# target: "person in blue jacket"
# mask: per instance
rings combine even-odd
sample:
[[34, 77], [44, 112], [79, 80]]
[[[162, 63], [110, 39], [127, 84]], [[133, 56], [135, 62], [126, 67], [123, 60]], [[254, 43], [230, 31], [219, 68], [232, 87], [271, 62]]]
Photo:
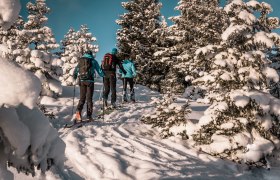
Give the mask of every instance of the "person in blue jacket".
[[128, 101], [127, 96], [127, 84], [129, 84], [130, 88], [130, 98], [131, 102], [135, 102], [135, 98], [134, 83], [134, 78], [135, 78], [137, 74], [134, 63], [133, 62], [129, 57], [130, 56], [125, 56], [125, 58], [123, 62], [122, 61], [122, 65], [126, 72], [126, 74], [125, 75], [121, 69], [118, 71], [121, 73], [121, 77], [123, 80], [123, 101], [126, 102]]
[[87, 119], [91, 121], [92, 121], [93, 104], [92, 100], [94, 89], [94, 83], [95, 71], [100, 75], [98, 76], [104, 77], [104, 74], [98, 63], [95, 59], [91, 51], [87, 51], [79, 60], [78, 64], [75, 68], [73, 76], [75, 80], [79, 77], [80, 94], [80, 98], [76, 111], [76, 115], [75, 122], [77, 123], [82, 121], [81, 114], [84, 105], [87, 100]]

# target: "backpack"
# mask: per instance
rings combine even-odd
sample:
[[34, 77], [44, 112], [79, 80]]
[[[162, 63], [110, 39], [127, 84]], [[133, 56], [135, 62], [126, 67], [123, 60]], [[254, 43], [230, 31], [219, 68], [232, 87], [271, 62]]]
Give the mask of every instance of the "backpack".
[[103, 70], [107, 70], [108, 71], [113, 70], [115, 69], [115, 65], [113, 61], [113, 55], [109, 53], [107, 53], [106, 55], [105, 53], [102, 63], [102, 68]]
[[86, 57], [81, 57], [83, 58], [80, 58], [78, 63], [79, 69], [79, 74], [80, 80], [92, 80], [93, 76], [92, 78], [91, 71], [92, 63], [91, 59], [85, 58]]

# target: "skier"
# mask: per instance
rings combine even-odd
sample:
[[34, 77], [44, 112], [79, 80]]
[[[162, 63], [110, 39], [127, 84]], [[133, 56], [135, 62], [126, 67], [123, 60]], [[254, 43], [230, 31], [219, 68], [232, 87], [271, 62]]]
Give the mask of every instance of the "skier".
[[116, 66], [118, 65], [121, 70], [126, 74], [126, 70], [123, 67], [120, 60], [117, 56], [118, 50], [115, 48], [113, 48], [111, 53], [109, 53], [105, 54], [103, 59], [101, 67], [104, 72], [105, 75], [104, 80], [104, 90], [103, 94], [104, 102], [105, 107], [108, 108], [108, 106], [107, 102], [110, 91], [111, 89], [111, 104], [112, 108], [116, 108], [116, 80], [117, 82], [116, 73]]
[[126, 54], [125, 59], [122, 63], [123, 67], [126, 71], [126, 73], [125, 75], [121, 69], [119, 71], [121, 74], [123, 81], [123, 101], [126, 102], [128, 101], [127, 96], [127, 85], [129, 82], [130, 90], [130, 98], [131, 102], [135, 102], [134, 82], [134, 78], [135, 78], [137, 74], [136, 71], [135, 66], [132, 60]]
[[87, 120], [92, 121], [93, 104], [92, 100], [94, 89], [94, 79], [95, 71], [102, 77], [104, 77], [104, 74], [98, 63], [95, 59], [91, 51], [87, 51], [79, 60], [78, 64], [75, 68], [73, 76], [75, 80], [79, 77], [80, 94], [80, 98], [79, 103], [77, 107], [76, 114], [75, 123], [78, 123], [82, 121], [81, 114], [84, 105], [87, 100]]

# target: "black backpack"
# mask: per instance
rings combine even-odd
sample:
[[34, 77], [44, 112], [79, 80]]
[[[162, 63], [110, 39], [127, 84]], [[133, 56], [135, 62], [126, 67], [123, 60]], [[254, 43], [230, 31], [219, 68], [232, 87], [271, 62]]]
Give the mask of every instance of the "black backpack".
[[78, 62], [79, 72], [79, 76], [80, 80], [92, 80], [93, 77], [92, 76], [91, 72], [92, 64], [92, 60], [88, 58], [83, 57], [81, 58], [80, 58]]
[[113, 55], [109, 53], [107, 53], [106, 55], [105, 53], [102, 63], [102, 69], [105, 70], [109, 71], [111, 70], [115, 70], [116, 67], [115, 66]]

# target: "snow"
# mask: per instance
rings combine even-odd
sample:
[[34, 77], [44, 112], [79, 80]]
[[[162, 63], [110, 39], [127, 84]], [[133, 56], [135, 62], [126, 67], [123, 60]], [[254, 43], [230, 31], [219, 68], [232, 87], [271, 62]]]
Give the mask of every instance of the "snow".
[[260, 6], [260, 3], [259, 2], [255, 0], [252, 0], [246, 3], [249, 7], [257, 8], [256, 7]]
[[[39, 109], [36, 104], [37, 102], [41, 87], [40, 81], [35, 76], [10, 62], [10, 61], [0, 58], [0, 80], [4, 85], [0, 87], [1, 94], [0, 97], [0, 126], [2, 130], [3, 137], [2, 141], [5, 153], [1, 153], [0, 156], [6, 156], [9, 158], [1, 160], [1, 163], [7, 163], [8, 159], [14, 165], [12, 166], [22, 171], [24, 167], [27, 171], [25, 172], [33, 173], [32, 164], [36, 166], [40, 165], [40, 170], [46, 171], [48, 166], [47, 162], [51, 158], [53, 159], [58, 168], [63, 169], [65, 143], [60, 140], [57, 132], [49, 123], [49, 121]], [[2, 175], [5, 176], [10, 172], [3, 167], [0, 171], [3, 171]]]
[[231, 11], [234, 4], [235, 5], [240, 5], [244, 4], [243, 0], [235, 0], [231, 1], [231, 3], [227, 4], [224, 9], [227, 13]]
[[248, 29], [249, 27], [250, 29], [250, 26], [244, 25], [230, 25], [223, 33], [222, 35], [222, 39], [225, 41], [227, 41], [230, 36], [235, 33], [239, 33], [244, 31]]
[[249, 25], [250, 25], [254, 24], [257, 20], [257, 19], [254, 15], [250, 13], [246, 10], [242, 10], [239, 14], [238, 17], [243, 20]]
[[273, 10], [271, 5], [265, 2], [263, 2], [261, 3], [262, 7], [264, 7], [265, 10], [270, 13], [271, 11], [272, 13], [272, 9]]
[[193, 83], [201, 81], [204, 82], [215, 82], [215, 80], [216, 80], [214, 76], [210, 74], [208, 74], [203, 76], [200, 78], [198, 78], [192, 82], [195, 82]]
[[[17, 62], [25, 62], [30, 60], [34, 65], [24, 65], [30, 69], [35, 67], [43, 69], [35, 73], [37, 78], [5, 59], [0, 58], [0, 81], [5, 85], [0, 87], [0, 114], [1, 142], [4, 146], [0, 148], [0, 177], [6, 179], [12, 179], [11, 170], [17, 179], [141, 179], [226, 179], [278, 179], [280, 170], [279, 165], [271, 163], [272, 171], [268, 172], [256, 168], [257, 173], [246, 170], [244, 166], [226, 160], [222, 160], [202, 152], [208, 152], [214, 154], [239, 147], [246, 147], [246, 152], [237, 151], [237, 156], [247, 161], [257, 161], [261, 158], [271, 154], [275, 147], [280, 148], [280, 141], [275, 137], [271, 137], [270, 141], [262, 138], [254, 128], [252, 135], [247, 132], [242, 132], [231, 137], [221, 134], [219, 130], [211, 137], [212, 143], [195, 148], [192, 136], [200, 127], [212, 121], [216, 111], [224, 112], [230, 108], [226, 101], [215, 102], [211, 106], [193, 101], [189, 101], [192, 112], [186, 116], [187, 125], [181, 124], [171, 127], [170, 132], [176, 133], [185, 130], [190, 139], [182, 139], [176, 136], [165, 139], [160, 139], [160, 130], [144, 124], [140, 120], [142, 116], [152, 113], [156, 106], [151, 102], [152, 98], [162, 96], [145, 87], [137, 85], [136, 90], [137, 104], [124, 104], [121, 110], [113, 112], [102, 120], [95, 121], [75, 130], [63, 129], [63, 125], [73, 119], [71, 112], [78, 102], [79, 90], [76, 88], [76, 99], [72, 99], [73, 87], [64, 86], [62, 90], [57, 77], [47, 78], [45, 73], [52, 66], [60, 67], [64, 64], [67, 75], [71, 75], [79, 53], [71, 51], [82, 50], [77, 47], [69, 47], [67, 56], [63, 57], [63, 61], [58, 59], [54, 62], [50, 54], [39, 50], [26, 51], [26, 57], [30, 52], [31, 58], [17, 57]], [[272, 127], [272, 113], [280, 119], [280, 100], [260, 91], [237, 90], [229, 92], [231, 99], [237, 107], [244, 108], [252, 100], [258, 104], [263, 111], [264, 117], [254, 117], [266, 131]], [[228, 50], [215, 56], [214, 66], [231, 68], [236, 65], [240, 67], [238, 73], [248, 73], [244, 80], [250, 80], [258, 84], [261, 78], [261, 70], [266, 75], [267, 81], [279, 82], [279, 77], [276, 71], [268, 67], [258, 71], [251, 67], [242, 67], [243, 59], [249, 63], [256, 61], [254, 55], [258, 55], [265, 62], [264, 52], [247, 53], [240, 60], [234, 57], [235, 49]], [[256, 22], [256, 17], [246, 10], [238, 12], [238, 17], [245, 21], [247, 25], [232, 25], [221, 35], [224, 41], [250, 29], [250, 25]], [[27, 177], [23, 174], [17, 174], [13, 168], [7, 169], [5, 165], [8, 159], [14, 164], [13, 166], [19, 170], [23, 167], [28, 170], [30, 161], [35, 165], [39, 165], [43, 172], [48, 168], [48, 164], [51, 158], [56, 165], [46, 175], [38, 173], [34, 178]], [[7, 27], [16, 14], [19, 3], [11, 4], [15, 1], [1, 0], [0, 5], [0, 23]], [[244, 33], [246, 38], [253, 40], [248, 43], [258, 43], [270, 48], [276, 45], [271, 39], [280, 37], [276, 34], [259, 32], [252, 37]], [[230, 72], [216, 70], [211, 75], [206, 72], [200, 72], [201, 77], [195, 81], [211, 82], [215, 84], [216, 76], [220, 71], [219, 78], [225, 81], [231, 81], [234, 77]], [[40, 91], [42, 85], [43, 89], [42, 94], [49, 95], [51, 91], [62, 96], [56, 99], [44, 95], [40, 102], [47, 107], [47, 111], [54, 112], [56, 119], [49, 121], [36, 105]], [[101, 78], [95, 83], [94, 104], [94, 116], [103, 104], [99, 101], [102, 89]], [[237, 123], [248, 124], [251, 117], [245, 118], [235, 117], [229, 121], [220, 125], [221, 130], [227, 130], [235, 127]], [[191, 96], [195, 99], [199, 98], [200, 88], [190, 87], [179, 101], [186, 101], [186, 96]], [[196, 55], [206, 54], [214, 50], [217, 46], [209, 45], [195, 51]], [[182, 110], [182, 106], [177, 102], [164, 109], [165, 112], [178, 112]], [[240, 5], [245, 4], [243, 0], [233, 0], [224, 8], [227, 12], [231, 11], [234, 4]], [[270, 5], [252, 0], [246, 3], [251, 7], [262, 6], [272, 10]], [[47, 47], [42, 43], [38, 49], [56, 48], [57, 44], [51, 44]], [[177, 57], [178, 60], [184, 60], [191, 57], [186, 53]], [[0, 48], [4, 55], [9, 53], [9, 49], [2, 45]], [[118, 100], [120, 103], [122, 87], [118, 83]], [[44, 27], [44, 33], [53, 36], [50, 28]], [[96, 52], [99, 50], [97, 45], [88, 45]], [[73, 84], [71, 77], [67, 76], [64, 80]], [[79, 38], [80, 43], [85, 43], [87, 38]], [[159, 51], [153, 55], [161, 56], [163, 52]], [[185, 80], [192, 80], [192, 76], [186, 76]], [[169, 39], [178, 39], [178, 36], [170, 36]], [[55, 43], [55, 38], [50, 38], [51, 43]], [[9, 12], [13, 5], [15, 12]], [[91, 33], [85, 33], [86, 36], [92, 36]], [[91, 41], [96, 41], [96, 38], [92, 37]], [[46, 21], [46, 16], [40, 19]], [[21, 54], [24, 52], [12, 52]], [[277, 156], [273, 159], [279, 160]], [[36, 17], [28, 16], [32, 19]], [[62, 63], [67, 61], [71, 63]]]
[[243, 108], [248, 105], [249, 101], [250, 103], [250, 98], [243, 94], [245, 93], [240, 90], [237, 90], [232, 92], [231, 91], [230, 96], [231, 100], [234, 102], [237, 107], [241, 107]]
[[[184, 179], [188, 178], [199, 179], [223, 179], [227, 177], [231, 179], [237, 178], [242, 179], [279, 179], [276, 174], [280, 172], [280, 169], [272, 164], [271, 171], [256, 169], [258, 173], [246, 170], [243, 166], [229, 161], [225, 161], [203, 153], [192, 147], [192, 141], [183, 140], [177, 137], [171, 137], [167, 139], [160, 139], [159, 130], [153, 128], [140, 122], [140, 117], [153, 111], [154, 107], [150, 102], [156, 97], [160, 97], [159, 94], [137, 84], [136, 91], [137, 103], [133, 105], [129, 104], [124, 105], [123, 109], [106, 116], [105, 121], [99, 120], [88, 124], [81, 128], [72, 131], [68, 129], [63, 129], [63, 125], [71, 119], [73, 87], [63, 87], [63, 92], [62, 97], [55, 99], [48, 97], [44, 97], [41, 102], [50, 110], [56, 113], [57, 119], [52, 120], [53, 125], [59, 130], [59, 136], [63, 139], [66, 144], [66, 157], [65, 168], [62, 172], [55, 169], [45, 175], [50, 179], [145, 179]], [[195, 129], [199, 119], [209, 110], [205, 111], [210, 105], [198, 103], [194, 101], [189, 101], [192, 111], [188, 116], [190, 124], [186, 128], [188, 132]], [[214, 152], [234, 147], [234, 143], [229, 143], [229, 138], [221, 135], [215, 135], [213, 138], [214, 142], [210, 146]], [[271, 147], [262, 139], [257, 139], [248, 146], [249, 150], [245, 157], [251, 160], [259, 153], [262, 146]], [[101, 79], [97, 79], [95, 84], [94, 103], [94, 113], [96, 113], [102, 104], [98, 101], [102, 87]], [[245, 133], [240, 133], [231, 138], [232, 141], [246, 146], [250, 141], [250, 135]], [[15, 179], [30, 179], [22, 174], [15, 173]], [[121, 92], [122, 88], [119, 81], [118, 86], [118, 101], [121, 102]], [[36, 177], [31, 179], [42, 179], [43, 175], [36, 175]], [[79, 97], [79, 90], [76, 88], [76, 97]], [[174, 129], [175, 131], [183, 127], [178, 126]], [[75, 98], [75, 106], [78, 102], [78, 98]], [[222, 127], [229, 127], [230, 123]]]
[[230, 141], [230, 137], [224, 135], [220, 135], [214, 134], [211, 139], [213, 140], [213, 144], [212, 142], [209, 146], [210, 150], [210, 152], [215, 153], [221, 153], [225, 151], [226, 150], [227, 150], [231, 149], [231, 145], [232, 143]]
[[263, 72], [266, 76], [269, 81], [272, 81], [276, 83], [279, 82], [279, 76], [277, 72], [274, 68], [266, 67], [263, 71]]
[[[3, 105], [15, 107], [22, 103], [26, 106], [32, 109], [35, 105], [37, 100], [36, 97], [38, 97], [40, 92], [40, 83], [38, 79], [34, 77], [31, 73], [25, 71], [19, 67], [8, 61], [3, 59], [4, 58], [0, 58], [0, 82], [4, 85], [0, 86], [0, 106], [4, 106]], [[20, 94], [19, 96], [15, 96], [15, 94]]]
[[257, 32], [254, 36], [254, 42], [256, 43], [260, 43], [265, 45], [265, 47], [270, 48], [274, 47], [275, 45], [273, 41], [267, 34], [266, 32], [260, 31], [262, 32]]
[[20, 7], [20, 2], [17, 0], [1, 0], [0, 3], [0, 27], [1, 25], [4, 29], [8, 29], [16, 19], [18, 16], [21, 6]]
[[24, 124], [24, 123], [19, 120], [18, 115], [15, 109], [11, 108], [0, 108], [0, 117], [1, 121], [0, 122], [0, 126], [3, 130], [3, 132], [6, 136], [8, 140], [11, 144], [11, 146], [15, 148], [16, 155], [21, 156], [23, 156], [25, 152], [30, 144], [30, 133], [28, 129]]
[[55, 93], [60, 95], [61, 93], [62, 95], [62, 88], [61, 84], [58, 80], [54, 79], [49, 79], [47, 80], [51, 91], [55, 92]]
[[242, 146], [246, 146], [250, 141], [250, 134], [245, 134], [247, 133], [244, 132], [234, 135], [233, 140], [234, 142], [240, 144]]
[[[230, 92], [230, 97], [237, 107], [244, 107], [252, 100], [258, 104], [265, 114], [270, 112], [278, 116], [279, 114], [280, 116], [279, 106], [280, 108], [280, 100], [276, 98], [269, 94], [259, 91], [253, 90], [255, 91], [250, 91], [237, 90]], [[267, 122], [264, 124], [268, 124], [264, 126], [270, 126], [268, 125], [272, 122]], [[266, 120], [264, 121], [268, 121], [267, 117]]]
[[[47, 171], [48, 166], [55, 165], [59, 169], [63, 169], [64, 161], [64, 157], [65, 143], [61, 141], [56, 130], [50, 125], [48, 120], [36, 105], [41, 87], [40, 80], [30, 73], [4, 58], [0, 58], [0, 80], [2, 84], [0, 88], [1, 93], [0, 98], [0, 117], [1, 137], [0, 160], [0, 171], [1, 179], [14, 179], [11, 169], [7, 169], [7, 163], [20, 172], [35, 174], [34, 168], [36, 167], [43, 172]], [[0, 3], [0, 25], [5, 29], [9, 27], [18, 16], [20, 5], [18, 1], [8, 0], [2, 0]], [[2, 50], [6, 48], [1, 45]], [[10, 41], [6, 44], [10, 46]], [[53, 163], [49, 163], [52, 158]]]
[[[66, 153], [66, 173], [62, 176], [67, 179], [77, 177], [87, 179], [147, 179], [174, 178], [201, 177], [201, 173], [206, 170], [212, 173], [214, 177], [222, 177], [225, 173], [219, 173], [225, 166], [228, 167], [227, 163], [220, 164], [218, 168], [214, 167], [206, 166], [207, 162], [216, 159], [212, 157], [203, 155], [199, 153], [195, 150], [183, 145], [183, 141], [178, 138], [161, 140], [159, 136], [158, 131], [140, 122], [139, 119], [142, 115], [151, 112], [153, 109], [150, 104], [151, 97], [160, 95], [147, 89], [141, 86], [137, 85], [136, 91], [139, 104], [125, 106], [121, 112], [117, 112], [107, 116], [104, 123], [102, 120], [87, 125], [77, 130], [71, 131], [60, 129], [60, 135], [67, 144]], [[64, 93], [62, 98], [55, 103], [55, 100], [45, 99], [44, 102], [49, 104], [53, 107], [56, 103], [57, 107], [58, 116], [63, 119], [58, 119], [57, 127], [62, 127], [66, 120], [71, 119], [70, 112], [71, 110], [73, 89], [64, 86]], [[197, 119], [207, 106], [193, 102], [193, 112], [190, 118]], [[97, 100], [101, 89], [100, 79], [96, 84], [94, 99]], [[234, 177], [235, 170], [225, 170], [230, 177]], [[197, 169], [192, 167], [205, 166], [203, 169]], [[95, 107], [101, 106], [95, 100]], [[78, 102], [76, 98], [75, 104]], [[202, 175], [207, 177], [208, 175]]]
[[232, 74], [228, 72], [224, 72], [220, 77], [221, 79], [225, 81], [229, 81], [233, 79]]
[[265, 139], [260, 136], [254, 128], [252, 132], [252, 133], [255, 139], [254, 140], [253, 144], [251, 144], [247, 145], [248, 152], [245, 153], [245, 159], [251, 161], [255, 162], [259, 161], [260, 158], [264, 155], [271, 154], [273, 149], [274, 149], [274, 146], [272, 142]]
[[197, 49], [195, 53], [197, 55], [201, 54], [199, 53], [205, 54], [213, 50], [215, 47], [214, 45], [207, 45], [207, 46]]

